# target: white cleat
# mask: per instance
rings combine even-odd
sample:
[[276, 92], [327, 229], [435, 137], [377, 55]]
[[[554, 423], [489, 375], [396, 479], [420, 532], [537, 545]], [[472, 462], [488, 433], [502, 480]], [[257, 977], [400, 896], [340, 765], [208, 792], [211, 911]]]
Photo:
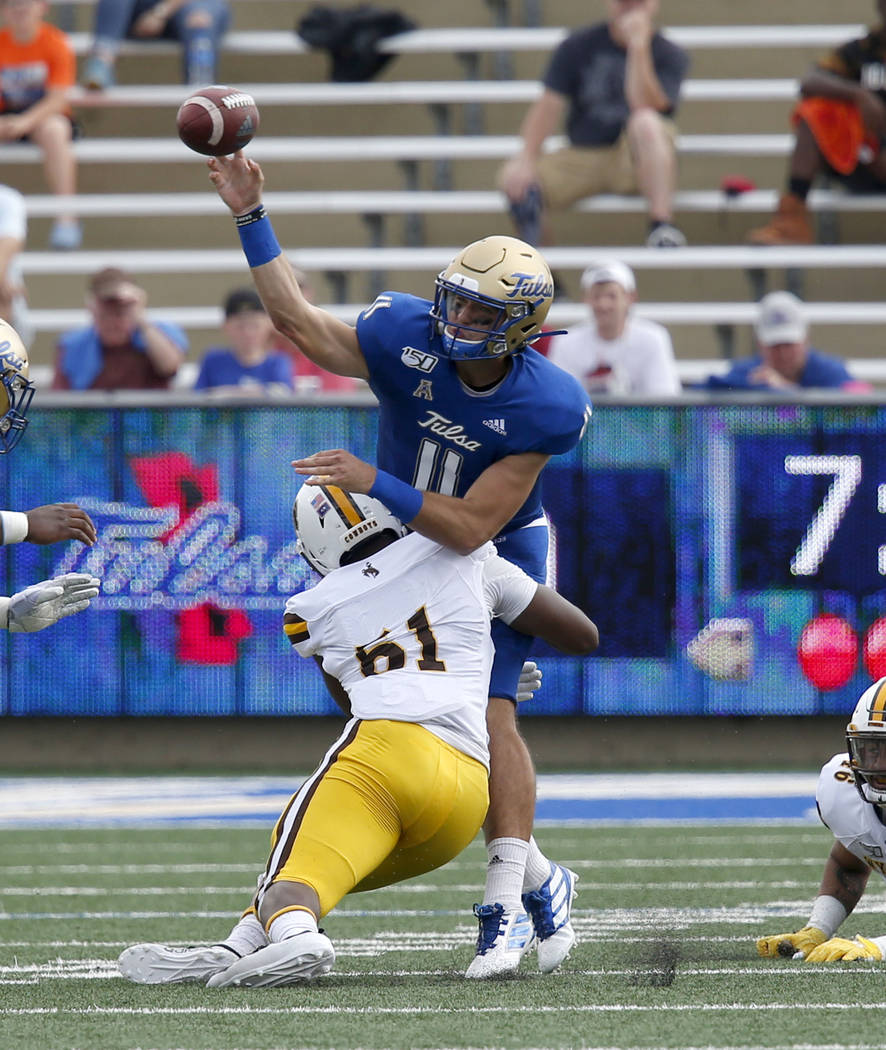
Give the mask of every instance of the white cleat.
[[155, 984], [197, 982], [203, 983], [210, 977], [228, 968], [239, 957], [233, 950], [219, 945], [187, 947], [170, 947], [162, 944], [146, 943], [127, 947], [118, 958], [118, 968], [123, 976], [133, 982], [143, 984]]
[[207, 987], [276, 987], [302, 983], [329, 972], [335, 962], [335, 953], [331, 941], [323, 934], [308, 931], [280, 942], [273, 943], [237, 960], [221, 973], [216, 973], [207, 983]]
[[537, 939], [538, 968], [545, 973], [552, 972], [564, 961], [576, 942], [576, 935], [571, 922], [571, 909], [576, 893], [575, 885], [579, 877], [569, 869], [552, 862], [550, 876], [540, 889], [523, 895], [522, 902], [532, 921]]
[[479, 921], [479, 931], [476, 956], [467, 969], [465, 977], [475, 979], [485, 979], [505, 976], [516, 972], [523, 956], [531, 947], [535, 938], [531, 922], [527, 914], [521, 911], [506, 911], [500, 903], [488, 905], [475, 905], [473, 910]]

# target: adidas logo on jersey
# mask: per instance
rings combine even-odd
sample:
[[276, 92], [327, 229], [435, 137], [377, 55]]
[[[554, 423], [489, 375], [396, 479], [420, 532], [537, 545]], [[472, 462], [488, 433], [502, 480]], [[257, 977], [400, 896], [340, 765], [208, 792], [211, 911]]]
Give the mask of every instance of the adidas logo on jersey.
[[482, 421], [484, 425], [501, 435], [507, 436], [507, 431], [505, 427], [505, 420], [502, 418], [496, 418], [492, 419], [486, 419]]

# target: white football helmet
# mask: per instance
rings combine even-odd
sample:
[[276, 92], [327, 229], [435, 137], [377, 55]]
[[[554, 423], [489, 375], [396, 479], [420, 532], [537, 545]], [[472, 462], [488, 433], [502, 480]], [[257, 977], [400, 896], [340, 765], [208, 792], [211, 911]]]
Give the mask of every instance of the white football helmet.
[[293, 507], [293, 519], [298, 541], [297, 550], [315, 570], [324, 576], [333, 570], [355, 559], [351, 556], [354, 549], [366, 539], [390, 531], [392, 540], [405, 535], [408, 530], [381, 502], [364, 494], [351, 493], [332, 485], [305, 485], [298, 491]]
[[850, 764], [859, 793], [866, 802], [876, 805], [886, 805], [886, 676], [867, 688], [858, 701], [846, 730]]
[[[467, 245], [436, 278], [434, 303], [430, 315], [449, 357], [454, 360], [487, 359], [521, 351], [541, 334], [541, 328], [553, 300], [553, 279], [546, 261], [533, 246], [510, 236], [491, 236]], [[458, 308], [466, 299], [490, 310], [489, 320], [453, 323]]]
[[0, 319], [0, 455], [11, 451], [22, 437], [28, 422], [26, 415], [34, 394], [34, 388], [28, 377], [29, 365], [27, 350], [14, 328], [4, 320]]

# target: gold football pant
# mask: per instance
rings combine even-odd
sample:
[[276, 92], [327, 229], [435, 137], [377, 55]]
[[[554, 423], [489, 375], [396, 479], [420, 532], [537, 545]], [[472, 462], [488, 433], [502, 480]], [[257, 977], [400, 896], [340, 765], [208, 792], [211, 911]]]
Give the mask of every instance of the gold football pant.
[[317, 892], [323, 916], [348, 893], [385, 886], [433, 870], [456, 856], [477, 834], [488, 808], [488, 772], [481, 763], [454, 748], [418, 724], [386, 720], [353, 720], [328, 752], [321, 764], [290, 801], [273, 830], [271, 855], [257, 901], [274, 881], [295, 881], [307, 884]]

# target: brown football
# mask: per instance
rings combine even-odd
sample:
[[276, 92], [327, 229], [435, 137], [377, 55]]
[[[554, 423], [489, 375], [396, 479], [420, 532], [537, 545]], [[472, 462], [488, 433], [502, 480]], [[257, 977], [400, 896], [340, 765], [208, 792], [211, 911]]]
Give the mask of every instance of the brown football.
[[218, 156], [231, 154], [247, 145], [259, 127], [259, 111], [251, 95], [233, 87], [214, 85], [197, 91], [182, 103], [177, 113], [176, 122], [179, 137], [190, 149], [205, 155]]

